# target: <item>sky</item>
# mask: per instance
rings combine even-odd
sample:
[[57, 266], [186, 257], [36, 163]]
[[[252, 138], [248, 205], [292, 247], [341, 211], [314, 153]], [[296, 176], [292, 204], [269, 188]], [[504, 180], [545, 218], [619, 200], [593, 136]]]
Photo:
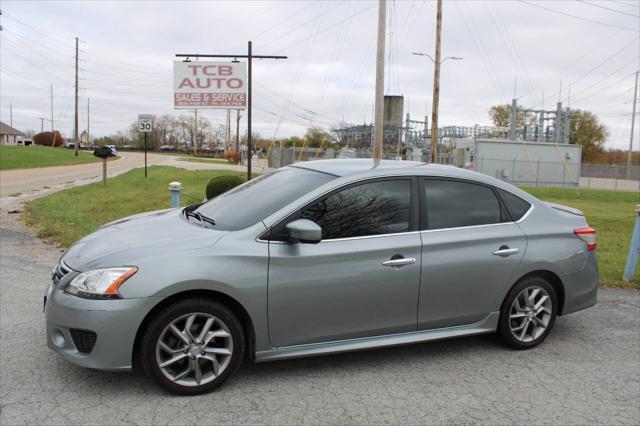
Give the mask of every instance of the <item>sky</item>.
[[[9, 124], [11, 107], [14, 127], [24, 130], [50, 129], [50, 88], [53, 84], [53, 111], [55, 128], [72, 137], [74, 109], [74, 61], [75, 37], [79, 37], [79, 62], [80, 132], [86, 128], [88, 97], [90, 101], [90, 127], [92, 136], [103, 136], [127, 129], [140, 113], [184, 115], [185, 111], [174, 110], [172, 68], [176, 53], [244, 54], [251, 39], [255, 55], [287, 55], [289, 59], [254, 61], [253, 127], [262, 137], [275, 138], [303, 135], [309, 125], [327, 128], [343, 121], [353, 123], [371, 122], [374, 96], [378, 1], [73, 1], [1, 1], [0, 6], [0, 120]], [[635, 71], [640, 68], [640, 0], [513, 0], [444, 0], [441, 54], [464, 58], [446, 61], [442, 64], [439, 115], [439, 125], [489, 125], [488, 109], [493, 105], [511, 102], [515, 92], [519, 105], [555, 110], [556, 102], [595, 112], [610, 132], [606, 147], [628, 150]], [[387, 0], [385, 94], [405, 96], [404, 110], [417, 120], [431, 113], [433, 65], [429, 59], [411, 52], [434, 53], [436, 1]], [[199, 110], [215, 126], [226, 123], [225, 111]], [[638, 149], [640, 126], [637, 122], [634, 149]], [[247, 126], [244, 113], [241, 126]]]

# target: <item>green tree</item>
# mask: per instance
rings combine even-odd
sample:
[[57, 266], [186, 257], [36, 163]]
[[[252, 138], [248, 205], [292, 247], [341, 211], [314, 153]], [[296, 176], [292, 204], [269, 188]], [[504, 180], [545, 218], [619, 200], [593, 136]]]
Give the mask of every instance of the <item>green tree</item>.
[[293, 146], [297, 147], [301, 147], [303, 143], [303, 139], [297, 136], [291, 136], [291, 137], [284, 139], [281, 141], [283, 146], [287, 147], [291, 147]]
[[[496, 105], [490, 108], [489, 112], [489, 116], [494, 126], [501, 127], [508, 127], [509, 125], [511, 114], [511, 105], [507, 104], [503, 104], [499, 105]], [[529, 115], [521, 111], [517, 113], [516, 122], [517, 127], [523, 127]]]
[[578, 144], [582, 146], [582, 162], [596, 162], [601, 157], [604, 150], [603, 146], [608, 136], [608, 131], [595, 114], [589, 111], [575, 109], [570, 112], [570, 129], [569, 142], [573, 144]]
[[312, 148], [318, 148], [329, 143], [331, 139], [331, 135], [325, 131], [319, 128], [315, 127], [310, 127], [307, 131], [305, 136], [306, 142], [305, 146]]

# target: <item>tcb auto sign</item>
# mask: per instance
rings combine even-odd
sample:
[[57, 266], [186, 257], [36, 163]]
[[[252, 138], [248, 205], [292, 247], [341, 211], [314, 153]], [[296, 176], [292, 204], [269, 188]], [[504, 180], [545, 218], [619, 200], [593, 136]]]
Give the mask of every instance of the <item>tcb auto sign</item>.
[[192, 62], [174, 61], [174, 107], [178, 109], [199, 108], [224, 109], [245, 109], [247, 104], [246, 73], [245, 63], [225, 62]]

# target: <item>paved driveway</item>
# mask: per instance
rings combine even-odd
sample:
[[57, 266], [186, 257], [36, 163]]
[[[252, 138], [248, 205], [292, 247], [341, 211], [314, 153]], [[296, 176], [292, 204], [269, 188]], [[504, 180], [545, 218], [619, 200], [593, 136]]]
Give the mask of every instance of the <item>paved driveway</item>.
[[640, 424], [640, 293], [636, 291], [601, 290], [599, 304], [594, 308], [559, 319], [553, 332], [544, 344], [532, 351], [518, 352], [504, 349], [492, 335], [340, 355], [244, 366], [223, 388], [212, 394], [188, 398], [167, 395], [154, 387], [140, 374], [90, 371], [68, 364], [45, 347], [42, 296], [52, 268], [61, 252], [37, 240], [17, 222], [16, 215], [1, 214], [0, 235], [0, 424], [212, 424], [216, 423], [267, 424], [380, 424], [470, 423], [567, 424], [602, 423]]

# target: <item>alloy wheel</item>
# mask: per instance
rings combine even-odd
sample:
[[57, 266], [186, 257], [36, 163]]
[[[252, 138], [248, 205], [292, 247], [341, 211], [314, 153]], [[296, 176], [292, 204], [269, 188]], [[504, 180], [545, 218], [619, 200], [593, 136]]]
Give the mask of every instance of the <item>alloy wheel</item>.
[[206, 384], [214, 380], [223, 373], [230, 363], [233, 352], [233, 338], [227, 325], [220, 319], [210, 314], [200, 312], [182, 315], [167, 325], [161, 333], [156, 345], [156, 361], [159, 368], [165, 377], [179, 385], [188, 386], [198, 386]]
[[523, 290], [515, 297], [510, 309], [509, 320], [512, 335], [519, 341], [525, 343], [534, 341], [540, 337], [548, 327], [552, 317], [552, 300], [549, 294], [544, 288], [537, 286], [531, 286]]

